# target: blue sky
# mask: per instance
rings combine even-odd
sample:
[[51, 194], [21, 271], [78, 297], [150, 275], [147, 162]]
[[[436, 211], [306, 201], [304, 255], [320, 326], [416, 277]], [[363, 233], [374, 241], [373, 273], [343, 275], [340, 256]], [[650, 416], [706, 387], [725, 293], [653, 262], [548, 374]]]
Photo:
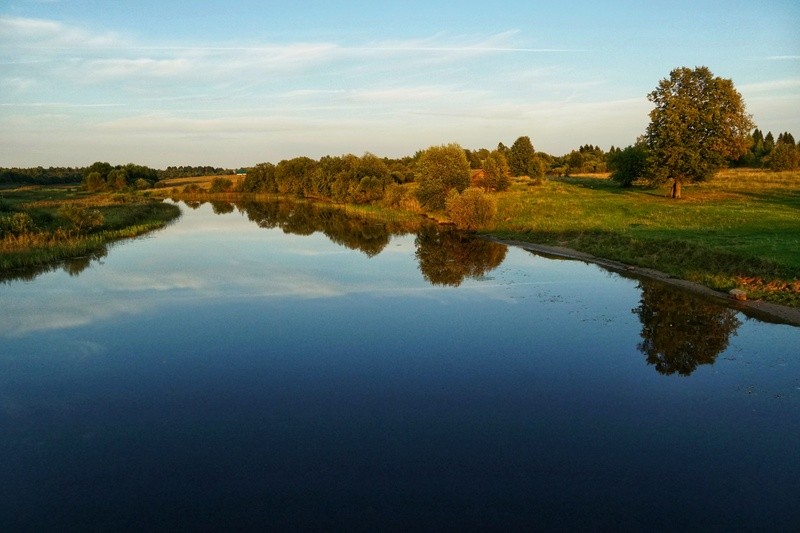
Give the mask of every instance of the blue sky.
[[674, 67], [706, 65], [717, 75], [733, 80], [760, 129], [800, 135], [800, 2], [788, 1], [555, 2], [508, 2], [224, 1], [0, 0], [0, 166], [84, 166], [98, 160], [119, 164], [133, 162], [161, 168], [171, 165], [245, 166], [292, 157], [373, 153], [397, 158], [434, 145], [456, 142], [467, 148], [491, 148], [528, 134], [536, 149], [560, 156], [583, 144], [626, 146], [645, 130], [651, 105], [645, 97]]

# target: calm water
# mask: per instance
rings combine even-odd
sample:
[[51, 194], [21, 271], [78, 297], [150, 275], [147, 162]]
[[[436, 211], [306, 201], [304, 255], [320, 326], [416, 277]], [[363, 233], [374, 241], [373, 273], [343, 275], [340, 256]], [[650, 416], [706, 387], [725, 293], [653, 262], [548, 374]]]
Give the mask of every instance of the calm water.
[[180, 221], [150, 237], [113, 246], [107, 255], [0, 285], [0, 522], [4, 530], [241, 530], [265, 524], [277, 529], [544, 529], [798, 529], [800, 522], [800, 328], [761, 322], [654, 282], [632, 280], [580, 262], [548, 259], [520, 250], [427, 228], [409, 234], [411, 228], [347, 218], [340, 212], [283, 204], [184, 206]]

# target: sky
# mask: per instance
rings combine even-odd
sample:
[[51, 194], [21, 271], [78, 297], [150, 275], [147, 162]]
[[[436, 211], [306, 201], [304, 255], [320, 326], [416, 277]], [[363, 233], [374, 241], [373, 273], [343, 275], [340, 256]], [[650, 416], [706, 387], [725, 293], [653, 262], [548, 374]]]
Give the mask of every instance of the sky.
[[800, 3], [795, 0], [751, 1], [728, 0], [618, 1], [453, 1], [91, 0], [0, 0], [0, 167], [86, 166], [98, 160], [120, 165], [131, 162], [161, 169], [171, 165], [208, 165], [234, 168], [296, 157], [372, 153], [384, 157], [402, 157], [434, 145], [454, 143], [472, 149], [511, 145], [519, 136], [528, 135], [537, 150], [560, 156], [582, 145], [630, 146], [645, 130], [652, 105], [646, 97], [674, 68], [706, 65], [717, 76], [732, 79], [760, 130], [800, 134]]

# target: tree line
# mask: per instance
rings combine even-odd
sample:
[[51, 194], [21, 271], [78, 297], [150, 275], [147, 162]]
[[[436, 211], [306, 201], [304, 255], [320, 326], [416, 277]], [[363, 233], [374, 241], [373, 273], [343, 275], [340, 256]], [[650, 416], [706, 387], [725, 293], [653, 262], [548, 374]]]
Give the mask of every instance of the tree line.
[[[234, 174], [235, 170], [209, 166], [170, 166], [165, 169], [152, 169], [148, 167], [132, 163], [114, 166], [105, 162], [96, 162], [87, 167], [62, 167], [0, 168], [0, 184], [13, 185], [75, 185], [82, 184], [87, 185], [87, 177], [94, 172], [98, 173], [104, 183], [100, 184], [96, 176], [92, 176], [91, 184], [93, 190], [103, 189], [116, 190], [123, 188], [134, 188], [138, 179], [145, 179], [151, 187], [160, 180], [174, 178]], [[108, 180], [108, 175], [113, 172], [112, 179]]]
[[82, 168], [62, 167], [54, 167], [44, 168], [39, 166], [30, 168], [0, 168], [0, 184], [31, 185], [77, 184], [81, 182], [84, 174]]

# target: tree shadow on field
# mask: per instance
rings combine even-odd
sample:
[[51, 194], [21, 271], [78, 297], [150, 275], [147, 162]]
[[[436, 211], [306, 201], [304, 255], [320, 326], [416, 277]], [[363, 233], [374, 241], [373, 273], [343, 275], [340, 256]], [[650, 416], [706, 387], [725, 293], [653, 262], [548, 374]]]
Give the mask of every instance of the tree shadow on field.
[[774, 192], [756, 192], [746, 191], [738, 193], [742, 196], [756, 200], [762, 203], [787, 207], [791, 209], [800, 210], [800, 191], [790, 190], [782, 190]]
[[594, 190], [616, 195], [642, 195], [662, 198], [669, 197], [669, 193], [661, 187], [649, 185], [644, 183], [635, 183], [630, 186], [623, 186], [617, 183], [610, 178], [603, 179], [595, 178], [578, 177], [559, 178], [559, 182], [569, 185], [584, 189]]

